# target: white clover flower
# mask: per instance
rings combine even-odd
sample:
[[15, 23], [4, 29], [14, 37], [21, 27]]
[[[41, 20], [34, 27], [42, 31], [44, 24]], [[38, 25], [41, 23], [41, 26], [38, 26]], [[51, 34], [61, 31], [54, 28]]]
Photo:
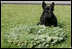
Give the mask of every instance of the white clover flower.
[[9, 39], [8, 42], [11, 42]]
[[47, 42], [43, 42], [43, 45], [47, 44], [45, 43]]
[[59, 40], [55, 40], [51, 43], [54, 44]]
[[57, 41], [58, 37], [52, 37], [52, 39], [56, 39]]
[[47, 47], [50, 45], [48, 44], [44, 45]]
[[39, 38], [35, 37], [34, 40], [37, 40]]
[[17, 44], [20, 45], [20, 42]]
[[46, 41], [46, 42], [50, 42], [51, 41], [51, 37], [48, 37]]
[[39, 44], [37, 48], [40, 48], [42, 46], [40, 45]]
[[33, 45], [36, 45], [36, 43], [33, 43]]
[[59, 37], [59, 41], [63, 40], [63, 38], [61, 37]]
[[41, 41], [45, 41], [45, 39], [41, 39]]
[[39, 27], [46, 28], [44, 25], [39, 25]]
[[38, 41], [36, 41], [36, 43], [41, 43]]
[[38, 33], [41, 33], [41, 30], [39, 30]]

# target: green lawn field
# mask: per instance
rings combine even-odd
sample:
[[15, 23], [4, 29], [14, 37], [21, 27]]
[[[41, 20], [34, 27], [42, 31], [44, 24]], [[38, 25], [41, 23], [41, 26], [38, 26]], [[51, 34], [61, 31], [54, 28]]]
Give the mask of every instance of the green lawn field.
[[[7, 42], [5, 38], [6, 38], [5, 35], [6, 35], [8, 30], [12, 28], [16, 27], [20, 25], [36, 25], [37, 23], [38, 22], [39, 22], [40, 17], [43, 10], [42, 11], [42, 6], [40, 5], [22, 5], [8, 4], [2, 4], [1, 9], [1, 48], [21, 48], [15, 45], [11, 45], [13, 44], [7, 43]], [[65, 41], [50, 47], [51, 48], [71, 48], [71, 6], [67, 5], [55, 5], [54, 12], [55, 16], [56, 15], [58, 22], [58, 27], [63, 28], [65, 33], [67, 34], [67, 39]], [[11, 46], [13, 47], [10, 47]]]

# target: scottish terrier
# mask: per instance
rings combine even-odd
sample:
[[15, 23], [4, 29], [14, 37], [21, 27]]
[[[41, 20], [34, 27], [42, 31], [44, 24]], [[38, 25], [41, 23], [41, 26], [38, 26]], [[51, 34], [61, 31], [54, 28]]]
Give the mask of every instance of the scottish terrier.
[[49, 6], [48, 7], [44, 1], [42, 3], [43, 12], [40, 18], [40, 22], [36, 24], [39, 25], [43, 25], [48, 26], [52, 26], [52, 25], [56, 27], [57, 25], [57, 19], [54, 14], [53, 11], [54, 11], [54, 7], [55, 3], [54, 2]]

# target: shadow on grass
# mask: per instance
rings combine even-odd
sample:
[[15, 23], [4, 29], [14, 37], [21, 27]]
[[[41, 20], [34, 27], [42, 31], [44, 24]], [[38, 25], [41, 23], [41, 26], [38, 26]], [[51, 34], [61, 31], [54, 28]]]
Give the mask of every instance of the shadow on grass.
[[[68, 37], [66, 36], [65, 35], [65, 39], [61, 40], [63, 41], [57, 42], [49, 47], [52, 48], [56, 48], [56, 45], [60, 45], [61, 47], [62, 43], [66, 42], [66, 41]], [[60, 48], [59, 46], [58, 48]]]
[[58, 26], [61, 28], [64, 28], [65, 24], [63, 23], [58, 22]]

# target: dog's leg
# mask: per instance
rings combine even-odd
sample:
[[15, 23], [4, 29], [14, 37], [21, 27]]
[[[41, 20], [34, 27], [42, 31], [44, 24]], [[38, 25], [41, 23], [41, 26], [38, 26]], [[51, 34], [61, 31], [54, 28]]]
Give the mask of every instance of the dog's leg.
[[41, 23], [39, 22], [36, 24], [39, 25]]
[[37, 25], [43, 25], [43, 23], [42, 22], [38, 22]]

